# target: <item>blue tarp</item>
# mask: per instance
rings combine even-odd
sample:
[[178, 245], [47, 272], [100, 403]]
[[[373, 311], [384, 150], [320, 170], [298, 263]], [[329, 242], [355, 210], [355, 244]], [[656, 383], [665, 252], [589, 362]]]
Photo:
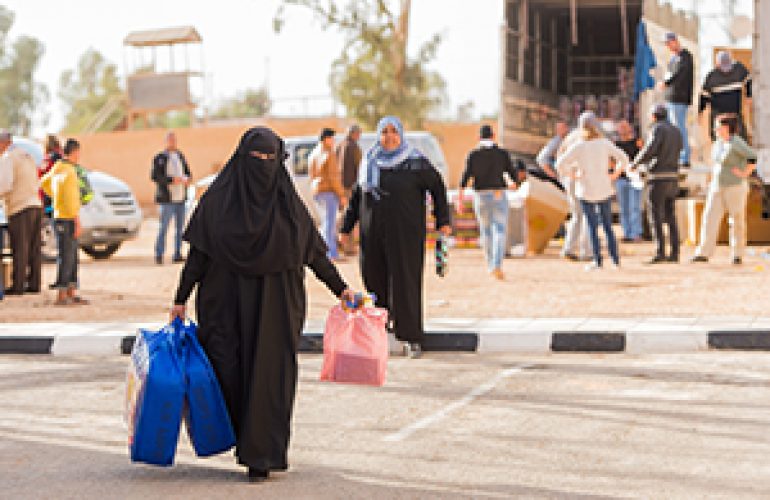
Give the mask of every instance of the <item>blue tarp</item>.
[[656, 57], [649, 44], [646, 29], [645, 23], [640, 21], [637, 28], [636, 52], [635, 57], [634, 101], [638, 101], [641, 93], [648, 89], [655, 88], [655, 79], [650, 75], [651, 70], [657, 66]]

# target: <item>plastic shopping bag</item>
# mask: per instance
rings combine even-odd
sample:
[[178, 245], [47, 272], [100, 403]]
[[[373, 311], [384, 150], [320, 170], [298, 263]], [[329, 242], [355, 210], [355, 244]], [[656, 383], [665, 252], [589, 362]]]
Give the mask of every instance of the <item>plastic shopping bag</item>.
[[388, 357], [388, 341], [386, 328], [387, 310], [369, 307], [353, 310], [346, 310], [337, 304], [329, 313], [324, 334], [324, 360], [320, 380], [329, 381], [362, 384], [379, 386], [384, 384]]
[[225, 452], [235, 445], [235, 436], [223, 395], [215, 373], [204, 351], [197, 338], [197, 326], [193, 323], [184, 326], [179, 319], [179, 324], [175, 324], [183, 333], [182, 338], [185, 354], [185, 362], [187, 409], [185, 413], [185, 421], [190, 439], [197, 455], [203, 457]]
[[128, 442], [132, 461], [167, 466], [173, 464], [179, 432], [185, 395], [184, 375], [176, 347], [178, 340], [173, 328], [165, 327], [159, 331], [139, 330], [131, 355], [131, 362], [127, 372], [125, 416], [129, 431]]

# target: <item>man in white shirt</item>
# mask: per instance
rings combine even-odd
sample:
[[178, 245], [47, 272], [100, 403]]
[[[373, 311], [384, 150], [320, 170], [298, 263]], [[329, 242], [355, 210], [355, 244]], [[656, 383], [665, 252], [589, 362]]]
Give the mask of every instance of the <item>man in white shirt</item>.
[[11, 133], [0, 130], [0, 199], [4, 201], [8, 222], [8, 229], [13, 260], [12, 275], [13, 284], [5, 291], [6, 295], [21, 295], [25, 293], [40, 293], [41, 283], [41, 221], [42, 215], [37, 166], [31, 156], [21, 148], [13, 146]]
[[160, 225], [155, 247], [155, 260], [157, 264], [163, 264], [167, 231], [172, 218], [175, 219], [175, 244], [173, 258], [173, 263], [183, 262], [184, 258], [181, 253], [182, 236], [186, 215], [185, 211], [187, 191], [191, 178], [190, 170], [184, 155], [177, 149], [177, 140], [175, 132], [171, 131], [166, 134], [166, 148], [154, 157], [151, 178], [156, 184], [156, 200], [160, 209]]

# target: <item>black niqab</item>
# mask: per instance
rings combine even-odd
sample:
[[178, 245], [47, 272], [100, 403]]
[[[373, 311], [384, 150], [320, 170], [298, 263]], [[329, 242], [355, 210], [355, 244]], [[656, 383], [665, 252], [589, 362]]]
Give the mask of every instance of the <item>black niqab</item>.
[[[323, 243], [308, 210], [297, 194], [293, 183], [284, 166], [285, 148], [283, 141], [270, 129], [263, 127], [249, 129], [243, 136], [236, 151], [199, 202], [184, 235], [184, 239], [215, 261], [220, 261], [238, 273], [249, 276], [257, 276], [300, 268], [308, 264], [314, 249]], [[269, 155], [272, 159], [261, 159], [251, 154]]]

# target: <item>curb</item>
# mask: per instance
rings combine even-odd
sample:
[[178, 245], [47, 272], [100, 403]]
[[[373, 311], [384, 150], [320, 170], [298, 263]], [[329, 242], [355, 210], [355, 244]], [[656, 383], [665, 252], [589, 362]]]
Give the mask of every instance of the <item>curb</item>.
[[[570, 330], [506, 330], [502, 329], [482, 330], [428, 331], [422, 348], [427, 352], [499, 352], [536, 354], [559, 353], [612, 353], [645, 354], [698, 352], [714, 350], [770, 351], [770, 329], [723, 329], [713, 330], [690, 327], [674, 328], [665, 331], [632, 329], [623, 331], [618, 330], [596, 331]], [[0, 335], [0, 354], [44, 354], [58, 356], [98, 356], [130, 354], [136, 335], [123, 335], [114, 331], [100, 334], [78, 334], [73, 332], [57, 335]], [[299, 351], [305, 353], [323, 353], [323, 334], [315, 329], [304, 333], [300, 340]]]

